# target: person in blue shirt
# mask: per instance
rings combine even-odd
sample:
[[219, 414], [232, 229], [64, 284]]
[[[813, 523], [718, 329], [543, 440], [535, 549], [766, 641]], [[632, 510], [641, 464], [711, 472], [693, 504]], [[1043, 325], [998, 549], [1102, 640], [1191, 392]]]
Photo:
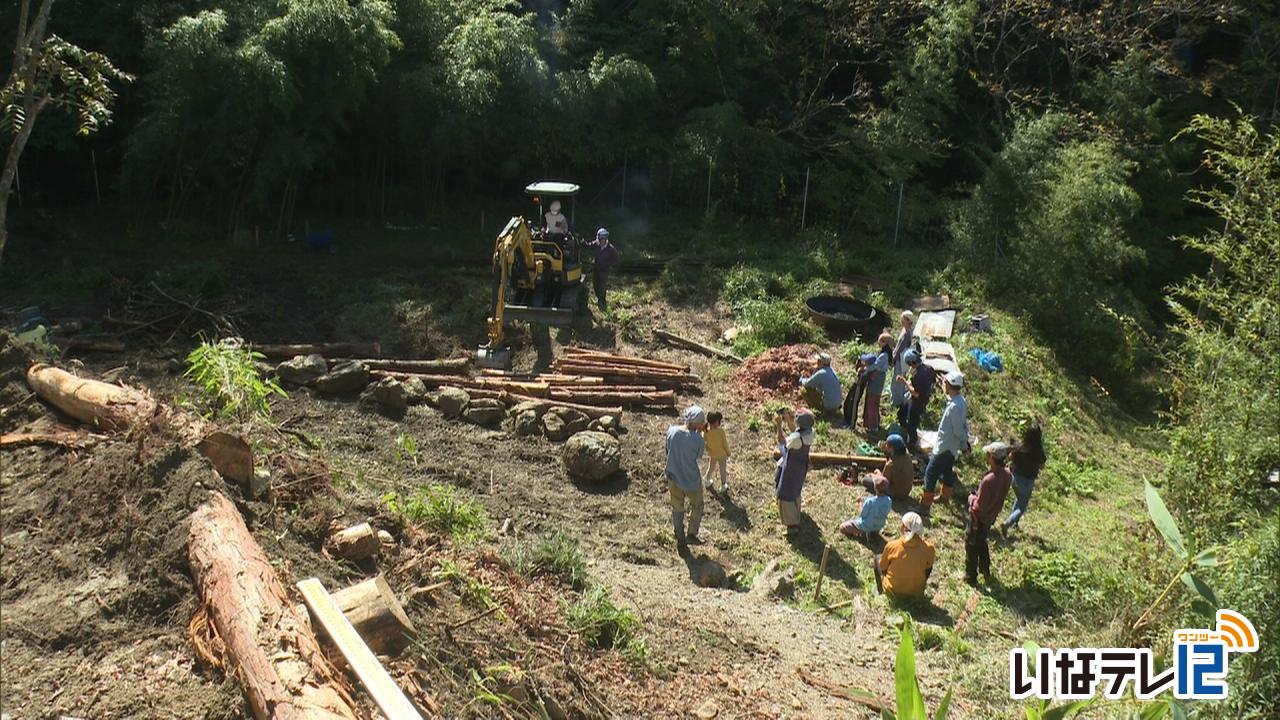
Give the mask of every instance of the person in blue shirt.
[[817, 408], [827, 412], [834, 412], [840, 408], [842, 392], [839, 379], [831, 366], [832, 360], [831, 355], [825, 352], [821, 352], [816, 355], [817, 369], [811, 376], [800, 376], [800, 383], [803, 389], [803, 398], [806, 405], [811, 408]]
[[958, 479], [953, 468], [960, 452], [968, 452], [970, 448], [969, 431], [967, 420], [967, 403], [962, 394], [964, 375], [958, 371], [952, 371], [945, 376], [945, 389], [948, 399], [939, 423], [938, 436], [925, 472], [921, 508], [924, 513], [928, 513], [934, 500], [938, 480], [942, 481], [943, 487], [937, 499], [945, 502], [950, 497], [952, 490]]
[[[702, 483], [699, 461], [706, 445], [702, 434], [706, 425], [706, 414], [701, 407], [694, 405], [685, 410], [682, 417], [683, 423], [670, 426], [665, 434], [666, 463], [665, 474], [667, 478], [674, 532], [678, 547], [683, 548], [690, 542], [697, 544], [701, 542], [698, 535], [703, 514], [704, 503]], [[689, 511], [689, 522], [686, 534], [685, 521], [686, 504]]]
[[882, 540], [880, 536], [892, 507], [892, 499], [888, 496], [889, 486], [888, 478], [883, 475], [874, 476], [874, 494], [863, 501], [860, 515], [843, 523], [838, 527], [841, 533], [852, 539], [874, 542]]

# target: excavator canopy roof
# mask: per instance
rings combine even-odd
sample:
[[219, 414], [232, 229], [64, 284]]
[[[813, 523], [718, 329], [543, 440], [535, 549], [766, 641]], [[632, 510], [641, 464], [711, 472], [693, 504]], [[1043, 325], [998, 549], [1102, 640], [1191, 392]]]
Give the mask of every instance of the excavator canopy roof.
[[576, 195], [579, 191], [579, 185], [567, 182], [559, 181], [538, 181], [530, 184], [525, 188], [526, 193], [530, 195], [542, 194], [551, 195]]

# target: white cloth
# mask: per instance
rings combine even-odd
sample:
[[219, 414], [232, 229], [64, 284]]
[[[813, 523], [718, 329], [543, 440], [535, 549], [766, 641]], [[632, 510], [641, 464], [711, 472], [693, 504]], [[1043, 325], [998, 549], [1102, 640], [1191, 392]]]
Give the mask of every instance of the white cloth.
[[547, 212], [545, 216], [546, 222], [547, 232], [554, 234], [566, 234], [568, 231], [568, 224], [567, 219], [562, 212]]

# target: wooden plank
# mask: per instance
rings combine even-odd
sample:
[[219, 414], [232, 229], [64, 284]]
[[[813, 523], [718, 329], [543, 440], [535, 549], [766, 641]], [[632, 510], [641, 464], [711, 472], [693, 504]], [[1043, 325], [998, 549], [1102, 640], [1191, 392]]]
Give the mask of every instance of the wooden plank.
[[421, 720], [421, 715], [389, 675], [317, 578], [309, 578], [298, 582], [297, 586], [313, 616], [337, 647], [378, 707], [388, 720]]

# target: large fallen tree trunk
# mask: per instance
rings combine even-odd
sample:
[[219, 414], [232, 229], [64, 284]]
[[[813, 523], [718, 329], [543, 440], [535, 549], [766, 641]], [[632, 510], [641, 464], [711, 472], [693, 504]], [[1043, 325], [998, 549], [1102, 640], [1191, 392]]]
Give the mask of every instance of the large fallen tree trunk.
[[188, 555], [193, 577], [255, 717], [259, 720], [328, 720], [357, 718], [355, 703], [324, 656], [308, 623], [295, 609], [268, 558], [248, 530], [238, 509], [224, 496], [216, 492], [191, 515], [188, 545]]
[[653, 334], [657, 337], [677, 346], [692, 350], [736, 364], [741, 364], [744, 360], [731, 353], [661, 329], [654, 329]]
[[647, 406], [674, 407], [676, 403], [675, 394], [672, 390], [648, 392], [612, 392], [610, 386], [600, 390], [580, 391], [572, 391], [552, 388], [547, 399], [592, 405], [616, 404], [625, 407]]
[[139, 390], [78, 377], [60, 369], [36, 363], [27, 370], [27, 382], [40, 398], [76, 420], [94, 427], [112, 431], [123, 431], [155, 413], [158, 405], [149, 395]]
[[436, 374], [465, 374], [470, 366], [470, 361], [468, 358], [428, 360], [374, 359], [364, 359], [358, 360], [370, 370], [396, 371], [400, 372]]
[[375, 342], [337, 342], [333, 343], [273, 344], [251, 343], [251, 349], [269, 358], [287, 359], [299, 355], [318, 354], [327, 358], [356, 357], [368, 357], [375, 358], [381, 356], [381, 349], [379, 344]]
[[590, 418], [598, 418], [608, 415], [615, 417], [620, 423], [623, 411], [623, 407], [602, 407], [569, 402], [544, 399], [504, 391], [500, 399], [508, 405], [512, 405], [525, 402], [533, 403], [546, 408], [559, 407], [569, 408], [581, 411]]
[[[813, 452], [809, 454], [810, 466], [853, 465], [857, 465], [861, 467], [876, 469], [883, 469], [886, 463], [886, 458], [877, 456], [865, 456], [849, 454]], [[773, 453], [773, 458], [778, 459], [781, 452], [775, 449]]]

